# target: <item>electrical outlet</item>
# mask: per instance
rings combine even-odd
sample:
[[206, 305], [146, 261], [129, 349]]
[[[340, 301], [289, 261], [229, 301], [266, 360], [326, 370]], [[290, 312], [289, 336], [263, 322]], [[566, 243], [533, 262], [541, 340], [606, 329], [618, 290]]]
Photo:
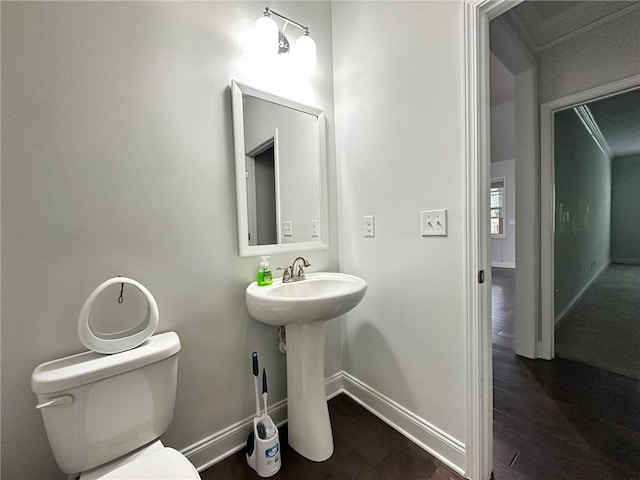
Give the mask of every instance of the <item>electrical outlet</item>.
[[289, 237], [293, 236], [292, 225], [292, 221], [285, 221], [283, 222], [284, 232], [284, 236], [288, 236]]
[[441, 210], [421, 211], [421, 236], [447, 236], [447, 220], [446, 209], [439, 209]]
[[320, 236], [320, 232], [319, 221], [317, 220], [311, 220], [311, 237], [316, 238]]
[[363, 233], [364, 237], [375, 237], [375, 217], [372, 215], [368, 215], [363, 217]]

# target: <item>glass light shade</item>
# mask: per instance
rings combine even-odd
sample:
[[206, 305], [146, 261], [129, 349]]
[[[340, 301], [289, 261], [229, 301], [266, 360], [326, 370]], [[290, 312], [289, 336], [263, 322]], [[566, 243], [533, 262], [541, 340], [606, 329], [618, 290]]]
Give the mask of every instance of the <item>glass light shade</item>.
[[261, 53], [270, 54], [274, 54], [278, 52], [279, 44], [278, 39], [279, 33], [277, 23], [269, 16], [261, 16], [256, 22], [255, 29], [255, 35], [256, 47]]
[[307, 73], [307, 74], [312, 72], [316, 65], [316, 45], [314, 40], [308, 35], [304, 34], [297, 39], [294, 50], [296, 62], [303, 72]]

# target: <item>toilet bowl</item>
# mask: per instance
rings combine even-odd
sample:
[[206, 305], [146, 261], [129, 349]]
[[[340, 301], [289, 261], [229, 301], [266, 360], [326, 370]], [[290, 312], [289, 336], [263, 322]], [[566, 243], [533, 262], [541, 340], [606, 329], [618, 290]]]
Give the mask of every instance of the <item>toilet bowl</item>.
[[175, 450], [164, 446], [159, 440], [130, 455], [80, 474], [76, 479], [81, 480], [120, 480], [124, 479], [133, 480], [144, 480], [148, 479], [161, 480], [198, 479], [200, 478], [196, 469], [182, 454]]
[[74, 478], [83, 480], [112, 479], [172, 479], [200, 479], [196, 469], [184, 456], [175, 450], [164, 446], [158, 439], [167, 429], [172, 419], [177, 383], [177, 362], [181, 344], [176, 332], [169, 332], [152, 336], [137, 348], [110, 355], [90, 351], [41, 364], [32, 373], [31, 386], [38, 399], [37, 407], [42, 415], [51, 448], [60, 469]]

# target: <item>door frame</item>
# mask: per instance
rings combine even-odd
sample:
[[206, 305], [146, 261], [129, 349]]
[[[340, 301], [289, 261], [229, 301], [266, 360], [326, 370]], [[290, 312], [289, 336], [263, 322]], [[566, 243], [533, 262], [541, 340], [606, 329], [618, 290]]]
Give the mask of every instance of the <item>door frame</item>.
[[[465, 476], [472, 480], [484, 480], [490, 478], [493, 467], [493, 425], [491, 306], [491, 288], [489, 214], [490, 157], [489, 130], [490, 119], [489, 94], [489, 21], [519, 4], [520, 0], [463, 0], [463, 94], [464, 144], [465, 225], [464, 271], [466, 326], [466, 409]], [[485, 283], [480, 283], [480, 271], [484, 271]]]
[[541, 305], [541, 356], [550, 359], [554, 358], [555, 352], [554, 257], [555, 215], [554, 140], [554, 114], [559, 111], [592, 101], [619, 94], [640, 87], [640, 73], [628, 77], [547, 102], [541, 105], [540, 109], [541, 155]]
[[[247, 173], [247, 181], [251, 180], [255, 183], [255, 158], [269, 148], [273, 148], [274, 154], [274, 178], [276, 225], [276, 238], [277, 244], [282, 244], [282, 238], [281, 208], [280, 191], [280, 177], [279, 154], [278, 128], [274, 128], [272, 134], [268, 134], [263, 140], [259, 142], [245, 154], [246, 167]], [[247, 184], [247, 206], [249, 226], [249, 235], [253, 234], [257, 237], [257, 207], [256, 190], [255, 185], [252, 189]], [[252, 245], [250, 240], [249, 245]]]
[[[465, 477], [474, 480], [485, 480], [491, 477], [493, 458], [493, 420], [490, 266], [488, 216], [488, 191], [490, 178], [489, 40], [489, 22], [519, 4], [523, 0], [463, 0], [463, 43], [464, 89], [463, 108], [464, 130], [465, 246], [464, 261], [465, 309], [467, 322], [466, 401], [467, 425], [465, 451]], [[553, 243], [554, 209], [552, 132], [553, 134], [553, 112], [587, 100], [607, 96], [640, 86], [640, 74], [543, 104], [540, 111], [540, 184], [540, 262], [541, 340], [536, 357], [553, 358]], [[481, 285], [478, 281], [478, 273], [482, 269], [488, 281]]]

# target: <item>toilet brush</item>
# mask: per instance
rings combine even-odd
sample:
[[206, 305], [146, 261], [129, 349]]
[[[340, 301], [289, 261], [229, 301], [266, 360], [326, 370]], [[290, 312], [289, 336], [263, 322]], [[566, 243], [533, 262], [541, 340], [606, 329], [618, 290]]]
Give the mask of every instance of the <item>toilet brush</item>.
[[252, 367], [254, 379], [254, 383], [256, 398], [256, 417], [260, 417], [260, 405], [258, 389], [258, 377], [259, 373], [258, 358], [257, 352], [253, 352], [252, 357]]
[[256, 401], [256, 415], [253, 421], [253, 430], [247, 440], [246, 459], [248, 463], [257, 473], [261, 477], [268, 477], [273, 475], [279, 471], [281, 465], [280, 456], [280, 447], [278, 430], [273, 421], [268, 415], [267, 402], [268, 395], [266, 369], [263, 369], [263, 374], [262, 395], [264, 406], [264, 412], [261, 414], [260, 403], [260, 396], [258, 388], [258, 379], [259, 369], [257, 352], [252, 353], [252, 367], [254, 382]]
[[[253, 352], [252, 357], [253, 371], [255, 392], [256, 408], [256, 418], [261, 419], [260, 398], [258, 384], [258, 377], [259, 373], [258, 358], [257, 352]], [[266, 438], [266, 429], [263, 421], [258, 421], [257, 426], [257, 431], [259, 438], [263, 439]], [[263, 376], [263, 390], [265, 387], [265, 381]]]
[[264, 405], [264, 414], [265, 418], [268, 414], [267, 409], [267, 399], [268, 395], [267, 386], [267, 378], [266, 371], [263, 367], [263, 385], [262, 394]]

